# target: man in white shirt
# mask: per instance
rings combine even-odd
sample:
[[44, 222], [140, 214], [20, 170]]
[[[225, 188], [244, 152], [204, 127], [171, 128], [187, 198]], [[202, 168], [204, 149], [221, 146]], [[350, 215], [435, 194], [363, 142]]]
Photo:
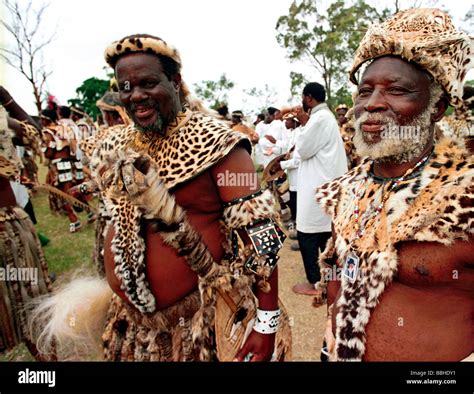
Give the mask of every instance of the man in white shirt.
[[313, 82], [307, 84], [303, 90], [302, 101], [303, 108], [297, 109], [297, 115], [303, 127], [296, 138], [295, 151], [300, 156], [300, 163], [298, 173], [297, 214], [296, 225], [298, 240], [308, 282], [295, 285], [293, 291], [300, 294], [317, 295], [321, 293], [318, 287], [318, 283], [321, 278], [318, 262], [319, 253], [324, 249], [327, 241], [331, 236], [331, 222], [329, 216], [325, 214], [315, 200], [315, 192], [317, 187], [344, 174], [347, 170], [347, 162], [343, 142], [340, 135], [337, 121], [325, 102], [325, 89], [321, 84]]
[[259, 139], [259, 143], [263, 156], [263, 165], [264, 167], [272, 160], [286, 151], [287, 147], [287, 130], [281, 118], [281, 113], [279, 109], [270, 106], [267, 110], [267, 117], [264, 122], [269, 124], [266, 130], [266, 134], [262, 136], [264, 137]]
[[[283, 116], [283, 120], [285, 121], [285, 126], [288, 130], [287, 147], [287, 154], [280, 162], [280, 166], [287, 174], [289, 185], [290, 199], [288, 204], [291, 212], [291, 219], [293, 224], [296, 223], [297, 204], [297, 191], [298, 171], [300, 160], [298, 153], [294, 149], [296, 138], [301, 128], [299, 121], [294, 113], [288, 113]], [[288, 229], [294, 230], [294, 224]]]
[[255, 132], [258, 134], [259, 140], [255, 146], [255, 161], [258, 167], [259, 166], [265, 167], [265, 163], [268, 163], [266, 158], [263, 154], [262, 148], [262, 144], [260, 144], [264, 141], [262, 139], [266, 134], [268, 130], [270, 124], [268, 122], [267, 124], [267, 120], [264, 115], [264, 120], [257, 123], [255, 127]]

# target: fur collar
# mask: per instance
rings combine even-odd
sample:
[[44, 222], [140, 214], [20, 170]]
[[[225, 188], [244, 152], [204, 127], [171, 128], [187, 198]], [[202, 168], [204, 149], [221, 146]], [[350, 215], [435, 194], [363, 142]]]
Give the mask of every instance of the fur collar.
[[341, 282], [342, 292], [338, 304], [340, 308], [337, 316], [336, 343], [337, 359], [343, 361], [360, 361], [365, 353], [365, 328], [369, 321], [371, 313], [385, 289], [392, 281], [398, 267], [397, 251], [394, 246], [397, 242], [414, 240], [442, 243], [448, 245], [458, 239], [466, 240], [474, 231], [473, 201], [474, 197], [474, 161], [461, 142], [444, 137], [435, 147], [434, 153], [419, 175], [403, 182], [393, 191], [386, 202], [382, 211], [367, 229], [361, 240], [353, 240], [355, 235], [353, 214], [359, 189], [365, 188], [365, 193], [360, 199], [361, 222], [364, 223], [364, 213], [368, 210], [372, 211], [379, 202], [382, 194], [382, 186], [366, 175], [370, 167], [370, 161], [366, 160], [343, 176], [320, 187], [317, 192], [317, 200], [332, 218], [335, 234], [335, 252], [341, 266], [351, 252], [351, 246], [355, 246], [355, 253], [360, 258], [359, 267], [360, 275], [353, 283], [342, 276]]
[[113, 150], [117, 151], [130, 148], [137, 152], [151, 156], [159, 168], [158, 173], [168, 190], [195, 177], [214, 165], [239, 144], [243, 145], [251, 154], [251, 143], [244, 134], [234, 131], [215, 119], [198, 112], [187, 111], [181, 114], [173, 124], [168, 127], [164, 136], [157, 135], [152, 133], [143, 133], [139, 131], [132, 125], [107, 134], [106, 138], [100, 145], [100, 161], [105, 160], [107, 155]]

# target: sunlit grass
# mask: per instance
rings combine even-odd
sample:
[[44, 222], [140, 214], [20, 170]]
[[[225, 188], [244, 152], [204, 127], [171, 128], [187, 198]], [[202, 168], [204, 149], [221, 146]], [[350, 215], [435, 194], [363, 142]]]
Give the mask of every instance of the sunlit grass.
[[[83, 212], [78, 214], [83, 225], [79, 232], [73, 233], [69, 233], [69, 221], [66, 215], [60, 215], [54, 214], [49, 210], [48, 194], [44, 192], [40, 192], [32, 197], [32, 202], [37, 220], [36, 229], [48, 237], [50, 241], [47, 245], [43, 247], [44, 254], [48, 265], [49, 273], [55, 273], [58, 278], [78, 268], [86, 267], [93, 269], [92, 255], [95, 240], [94, 231], [94, 224], [87, 225], [87, 213]], [[9, 351], [0, 355], [0, 361], [35, 361], [25, 346], [22, 344]], [[47, 169], [43, 165], [39, 164], [39, 176], [40, 182], [44, 182]]]

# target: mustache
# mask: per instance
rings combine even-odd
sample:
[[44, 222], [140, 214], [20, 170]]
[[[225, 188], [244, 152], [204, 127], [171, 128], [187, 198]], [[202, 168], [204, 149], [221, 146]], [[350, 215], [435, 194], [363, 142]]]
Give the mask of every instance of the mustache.
[[395, 119], [389, 116], [381, 114], [382, 113], [371, 113], [365, 112], [356, 120], [355, 125], [356, 127], [360, 128], [361, 124], [365, 122], [377, 123], [385, 125], [393, 125], [397, 123]]
[[133, 103], [129, 104], [128, 108], [130, 111], [134, 111], [138, 108], [142, 108], [149, 109], [153, 108], [158, 110], [159, 112], [160, 107], [159, 103], [152, 99], [148, 99], [138, 103]]

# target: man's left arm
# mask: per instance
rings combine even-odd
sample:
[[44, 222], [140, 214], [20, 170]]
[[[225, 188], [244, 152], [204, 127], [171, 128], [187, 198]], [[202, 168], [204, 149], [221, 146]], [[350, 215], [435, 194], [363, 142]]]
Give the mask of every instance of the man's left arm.
[[[273, 222], [274, 212], [273, 197], [266, 194], [260, 194], [260, 187], [253, 163], [249, 154], [245, 149], [238, 147], [212, 169], [212, 174], [218, 188], [219, 195], [225, 206], [224, 215], [224, 221], [228, 227], [237, 231], [246, 248], [253, 249], [252, 243], [245, 228], [260, 220], [265, 221], [271, 226]], [[236, 354], [236, 361], [242, 361], [251, 355], [251, 361], [269, 361], [273, 353], [275, 342], [276, 330], [257, 323], [240, 351]], [[280, 312], [278, 305], [278, 272], [276, 267], [271, 273], [263, 273], [263, 277], [257, 277], [258, 285], [253, 289], [258, 301], [258, 314], [269, 316], [273, 323], [278, 322]], [[225, 174], [234, 174], [233, 179], [242, 181], [227, 184], [221, 180], [226, 180]]]

